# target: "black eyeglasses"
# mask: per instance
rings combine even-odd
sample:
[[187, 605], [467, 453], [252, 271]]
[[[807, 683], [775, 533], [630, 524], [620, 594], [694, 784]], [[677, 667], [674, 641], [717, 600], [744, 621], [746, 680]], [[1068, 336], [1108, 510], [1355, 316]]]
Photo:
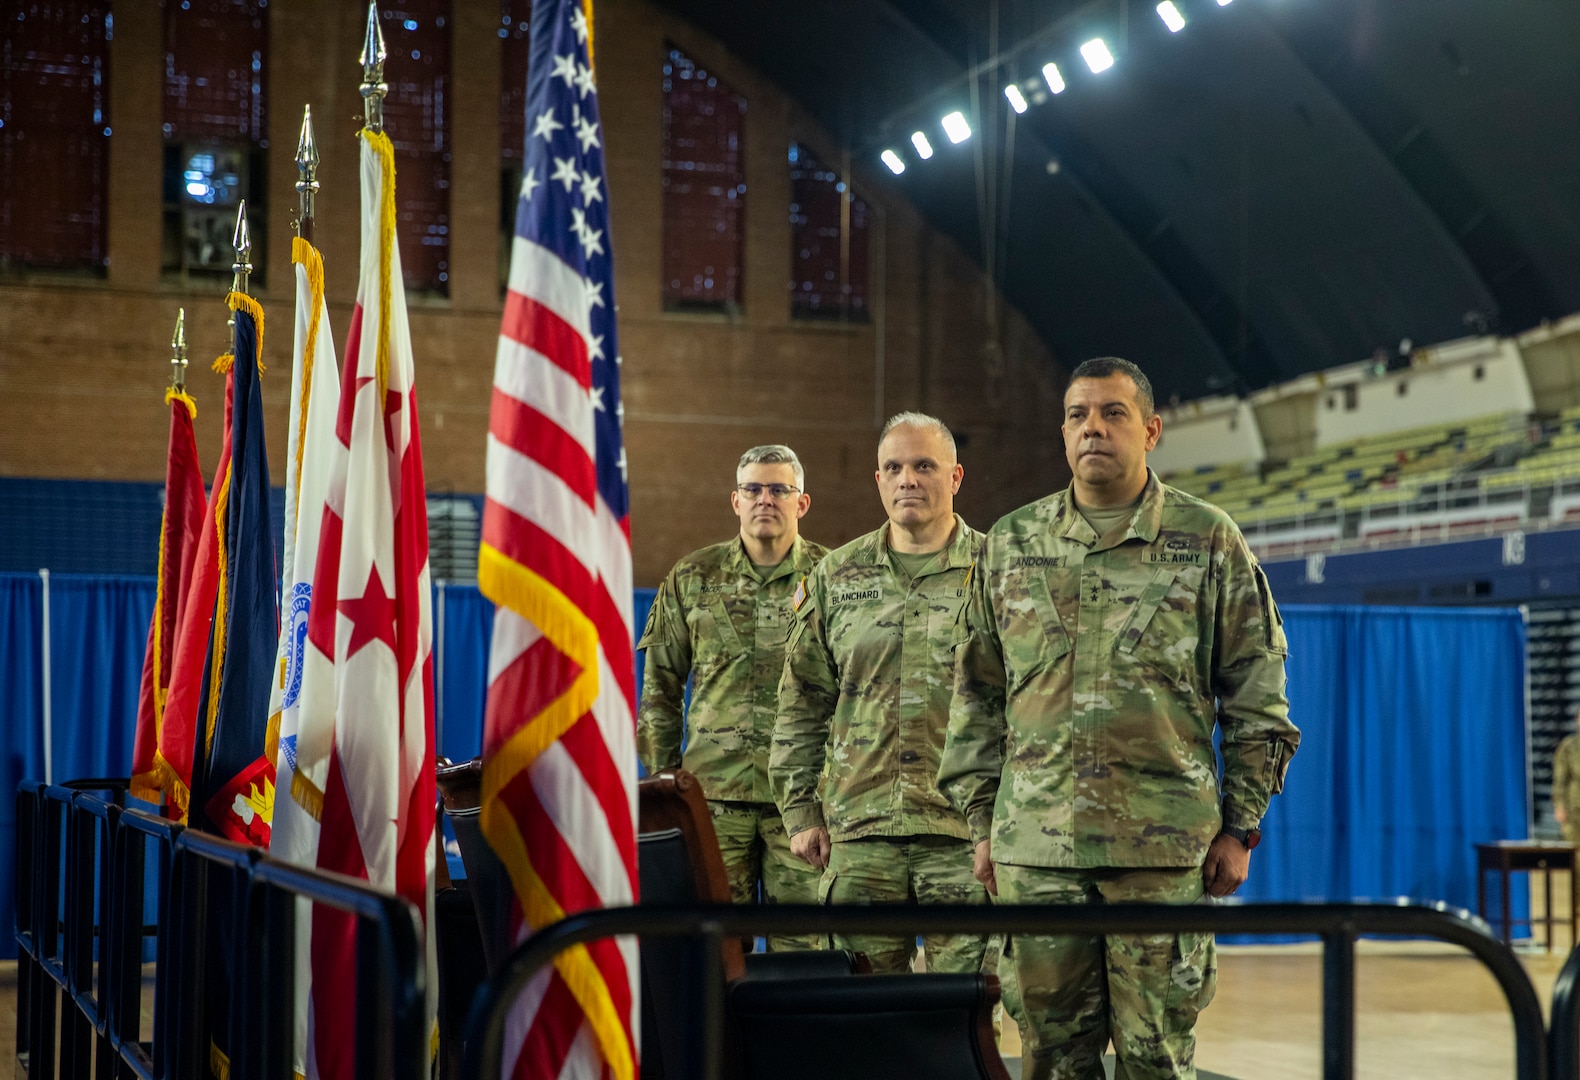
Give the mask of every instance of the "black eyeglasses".
[[799, 493], [799, 489], [791, 485], [779, 483], [770, 484], [752, 483], [737, 484], [737, 491], [747, 498], [754, 500], [758, 498], [766, 491], [776, 500], [784, 501]]

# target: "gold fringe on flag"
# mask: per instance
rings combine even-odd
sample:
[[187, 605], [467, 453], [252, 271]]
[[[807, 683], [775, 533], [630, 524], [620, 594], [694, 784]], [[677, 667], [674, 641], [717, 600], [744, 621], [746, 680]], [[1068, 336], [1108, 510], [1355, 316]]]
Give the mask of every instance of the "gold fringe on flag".
[[212, 365], [212, 369], [215, 373], [222, 374], [227, 374], [233, 370], [235, 359], [233, 353], [228, 352], [216, 358]]
[[213, 625], [210, 682], [206, 720], [205, 755], [211, 752], [216, 724], [226, 640], [225, 630], [228, 612], [227, 546], [225, 530], [231, 474], [228, 467], [215, 503], [215, 521], [218, 573], [217, 598]]
[[324, 272], [321, 255], [311, 243], [296, 235], [292, 245], [292, 262], [304, 266], [307, 277], [310, 295], [310, 311], [303, 360], [303, 373], [298, 412], [299, 416], [294, 473], [294, 490], [300, 492], [304, 450], [317, 341], [325, 292]]
[[291, 794], [293, 799], [316, 821], [322, 821], [325, 796], [323, 792], [301, 772], [293, 772]]
[[190, 789], [160, 751], [155, 752], [154, 773], [158, 778], [158, 782], [165, 793], [169, 804], [175, 811], [174, 820], [185, 825], [188, 817], [190, 798]]
[[[396, 212], [395, 203], [395, 166], [392, 142], [383, 131], [371, 132], [365, 128], [360, 132], [380, 158], [383, 186], [380, 214], [379, 291], [379, 323], [377, 333], [376, 381], [379, 406], [382, 410], [388, 385], [389, 353], [389, 310], [391, 291], [391, 265], [395, 239]], [[355, 363], [355, 358], [347, 358], [347, 363]]]
[[263, 362], [264, 348], [264, 314], [261, 304], [253, 298], [243, 293], [231, 292], [227, 294], [227, 306], [233, 311], [245, 310], [254, 317], [257, 328], [257, 337], [255, 353], [259, 374], [267, 370]]
[[210, 1050], [210, 1069], [216, 1080], [229, 1080], [230, 1072], [230, 1063], [227, 1055], [211, 1039]]
[[164, 402], [168, 405], [175, 401], [181, 401], [187, 408], [190, 418], [195, 419], [197, 415], [197, 407], [194, 399], [183, 390], [178, 390], [170, 388], [165, 391]]

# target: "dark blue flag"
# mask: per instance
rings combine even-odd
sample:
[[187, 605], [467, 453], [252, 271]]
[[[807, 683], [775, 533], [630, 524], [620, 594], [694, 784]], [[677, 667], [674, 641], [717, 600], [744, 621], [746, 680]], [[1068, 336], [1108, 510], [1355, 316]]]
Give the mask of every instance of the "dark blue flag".
[[275, 765], [265, 751], [270, 685], [278, 641], [278, 576], [273, 533], [269, 520], [269, 479], [259, 372], [263, 311], [253, 298], [233, 292], [229, 299], [234, 314], [232, 416], [229, 470], [218, 478], [224, 510], [219, 538], [221, 572], [197, 734], [191, 823], [239, 842], [267, 846], [274, 794]]

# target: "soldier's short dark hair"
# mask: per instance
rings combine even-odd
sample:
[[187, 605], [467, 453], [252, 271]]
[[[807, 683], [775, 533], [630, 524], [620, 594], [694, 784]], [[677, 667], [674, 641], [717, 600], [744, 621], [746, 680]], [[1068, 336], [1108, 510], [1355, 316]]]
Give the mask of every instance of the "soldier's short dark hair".
[[1116, 357], [1099, 357], [1083, 361], [1071, 373], [1068, 383], [1073, 384], [1076, 380], [1085, 378], [1100, 379], [1122, 374], [1131, 378], [1137, 389], [1136, 401], [1141, 408], [1144, 420], [1154, 414], [1155, 408], [1153, 389], [1148, 378], [1135, 363]]

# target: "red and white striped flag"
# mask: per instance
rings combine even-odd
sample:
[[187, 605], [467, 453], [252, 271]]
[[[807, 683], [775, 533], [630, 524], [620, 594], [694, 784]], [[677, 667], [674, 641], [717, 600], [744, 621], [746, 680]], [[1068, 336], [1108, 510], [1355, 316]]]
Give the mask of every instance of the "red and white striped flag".
[[[359, 289], [348, 335], [329, 485], [323, 515], [308, 620], [292, 796], [319, 816], [317, 865], [396, 892], [416, 905], [432, 928], [435, 861], [435, 746], [431, 603], [426, 508], [413, 363], [394, 217], [394, 155], [387, 135], [363, 131], [361, 157], [362, 242]], [[311, 947], [312, 997], [307, 1075], [339, 1080], [353, 1076], [356, 930], [352, 918], [320, 906], [314, 910]], [[436, 1016], [437, 967], [432, 932], [427, 934], [428, 1016]]]
[[[533, 10], [527, 105], [534, 132], [527, 139], [509, 286], [497, 358], [487, 455], [487, 490], [478, 576], [483, 592], [497, 604], [485, 721], [482, 828], [509, 872], [516, 895], [515, 941], [573, 912], [635, 903], [638, 887], [635, 835], [634, 665], [628, 503], [601, 125], [591, 67], [591, 5], [570, 0], [536, 0]], [[518, 998], [506, 1028], [505, 1075], [518, 1078], [637, 1078], [639, 961], [635, 939], [623, 938], [566, 950]]]

